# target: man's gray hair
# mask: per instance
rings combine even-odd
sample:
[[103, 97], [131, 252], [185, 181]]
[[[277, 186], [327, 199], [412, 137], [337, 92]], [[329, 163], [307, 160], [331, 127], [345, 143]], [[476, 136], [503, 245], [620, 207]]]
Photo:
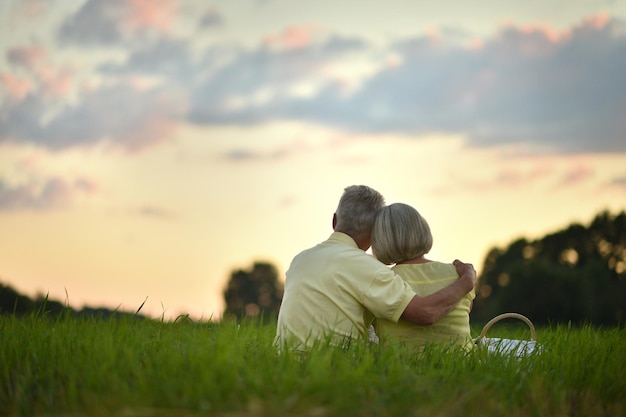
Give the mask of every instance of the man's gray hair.
[[353, 237], [360, 238], [370, 235], [376, 218], [377, 213], [385, 204], [384, 197], [377, 191], [365, 185], [353, 185], [345, 188], [336, 210], [337, 222], [335, 230], [345, 233]]

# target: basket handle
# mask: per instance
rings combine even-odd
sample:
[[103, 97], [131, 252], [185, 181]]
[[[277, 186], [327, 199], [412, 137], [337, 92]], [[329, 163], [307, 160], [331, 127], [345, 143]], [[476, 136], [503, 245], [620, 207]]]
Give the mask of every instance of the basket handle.
[[525, 316], [521, 314], [515, 313], [504, 313], [497, 316], [492, 319], [484, 326], [480, 335], [476, 338], [476, 342], [477, 341], [483, 338], [486, 334], [490, 327], [497, 322], [503, 319], [510, 318], [515, 318], [519, 319], [523, 321], [527, 324], [530, 329], [531, 333], [531, 340], [536, 341], [536, 334], [534, 326], [532, 322]]

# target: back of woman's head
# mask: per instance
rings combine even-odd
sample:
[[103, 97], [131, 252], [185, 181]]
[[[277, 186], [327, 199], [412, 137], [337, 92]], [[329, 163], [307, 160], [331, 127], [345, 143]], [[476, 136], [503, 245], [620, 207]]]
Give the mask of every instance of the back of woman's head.
[[421, 216], [417, 210], [410, 206], [402, 203], [396, 203], [379, 209], [372, 233], [372, 249], [374, 256], [382, 262], [388, 265], [405, 261], [419, 257], [429, 252], [432, 247], [433, 239], [429, 226], [425, 219]]
[[385, 205], [384, 197], [377, 191], [365, 185], [354, 185], [346, 187], [338, 205], [336, 212], [337, 222], [335, 230], [345, 233], [356, 238], [368, 237], [371, 233], [377, 212]]

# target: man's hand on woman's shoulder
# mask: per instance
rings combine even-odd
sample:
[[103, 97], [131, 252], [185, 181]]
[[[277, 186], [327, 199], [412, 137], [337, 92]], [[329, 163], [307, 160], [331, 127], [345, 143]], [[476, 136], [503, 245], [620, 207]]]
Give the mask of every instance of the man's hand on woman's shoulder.
[[477, 278], [476, 276], [476, 272], [473, 265], [470, 263], [465, 263], [457, 259], [452, 263], [456, 268], [457, 272], [459, 276], [459, 280], [462, 280], [467, 283], [468, 288], [467, 291], [471, 291], [475, 287]]

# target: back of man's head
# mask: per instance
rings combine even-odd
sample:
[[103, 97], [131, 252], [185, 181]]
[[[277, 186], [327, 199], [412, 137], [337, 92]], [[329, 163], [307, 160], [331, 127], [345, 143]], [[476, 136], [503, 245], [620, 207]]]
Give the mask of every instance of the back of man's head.
[[354, 185], [346, 187], [337, 207], [335, 231], [342, 232], [347, 234], [356, 239], [369, 238], [373, 227], [377, 212], [385, 205], [384, 197], [377, 191], [365, 185]]

